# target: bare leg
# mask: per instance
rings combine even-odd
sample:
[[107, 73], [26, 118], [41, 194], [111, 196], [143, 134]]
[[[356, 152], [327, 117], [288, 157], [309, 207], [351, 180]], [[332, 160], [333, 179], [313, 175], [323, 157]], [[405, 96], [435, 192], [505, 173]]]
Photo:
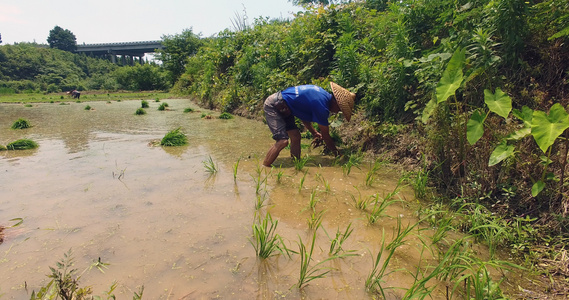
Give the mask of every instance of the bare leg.
[[270, 167], [273, 162], [275, 161], [279, 154], [281, 150], [285, 148], [288, 144], [288, 140], [278, 140], [271, 147], [267, 153], [265, 159], [263, 163], [264, 166]]
[[290, 148], [291, 156], [297, 159], [300, 159], [301, 153], [301, 135], [299, 129], [296, 129], [287, 131], [290, 139]]

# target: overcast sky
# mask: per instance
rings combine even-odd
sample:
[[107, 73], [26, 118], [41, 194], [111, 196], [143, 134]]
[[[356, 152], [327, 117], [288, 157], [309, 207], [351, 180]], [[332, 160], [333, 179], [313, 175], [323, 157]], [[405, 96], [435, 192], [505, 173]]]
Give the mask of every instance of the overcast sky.
[[69, 30], [76, 36], [78, 44], [88, 43], [125, 42], [159, 40], [164, 35], [180, 34], [184, 29], [192, 29], [194, 33], [207, 37], [228, 28], [233, 29], [232, 20], [236, 20], [236, 13], [242, 16], [246, 14], [251, 25], [257, 17], [284, 18], [292, 18], [294, 13], [303, 9], [296, 7], [286, 0], [118, 0], [0, 0], [0, 33], [4, 44], [12, 44], [16, 42], [34, 42], [46, 45], [49, 33], [56, 25]]

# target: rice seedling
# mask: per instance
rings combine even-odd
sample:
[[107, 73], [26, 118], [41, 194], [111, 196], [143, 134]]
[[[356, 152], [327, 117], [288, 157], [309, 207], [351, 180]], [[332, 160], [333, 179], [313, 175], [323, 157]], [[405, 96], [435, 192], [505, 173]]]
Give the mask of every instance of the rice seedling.
[[145, 109], [143, 108], [139, 108], [135, 111], [135, 115], [145, 115], [147, 113]]
[[346, 176], [350, 174], [352, 167], [360, 168], [359, 166], [361, 163], [363, 159], [363, 155], [359, 151], [358, 153], [349, 155], [348, 161], [344, 164], [342, 166], [343, 174]]
[[34, 149], [40, 146], [35, 142], [31, 140], [27, 139], [19, 139], [6, 145], [7, 150], [21, 150]]
[[380, 199], [379, 194], [375, 194], [375, 199], [374, 204], [371, 210], [366, 216], [367, 219], [369, 224], [375, 224], [380, 218], [384, 216], [385, 211], [388, 207], [396, 202], [401, 201], [399, 200], [391, 200], [392, 196], [389, 195], [381, 200], [380, 202]]
[[159, 98], [155, 98], [155, 102], [160, 102], [160, 99]]
[[184, 111], [184, 113], [189, 113], [194, 111], [194, 109], [192, 108], [185, 108]]
[[142, 100], [141, 103], [141, 108], [149, 108], [149, 104], [148, 101], [144, 100]]
[[252, 176], [253, 180], [255, 183], [256, 194], [258, 195], [263, 187], [265, 187], [270, 173], [267, 173], [263, 167], [262, 169], [260, 165], [257, 165], [256, 172], [256, 177]]
[[0, 151], [4, 151], [8, 150], [6, 146], [2, 145], [0, 145]]
[[332, 256], [319, 262], [315, 265], [311, 265], [311, 262], [313, 262], [313, 256], [317, 231], [315, 230], [312, 236], [312, 239], [309, 250], [303, 242], [301, 237], [299, 235], [298, 247], [299, 245], [300, 265], [299, 279], [295, 286], [300, 290], [310, 282], [317, 279], [323, 278], [331, 271], [330, 268], [321, 267], [323, 264], [338, 257], [336, 256]]
[[368, 199], [362, 198], [362, 197], [361, 193], [357, 187], [358, 186], [354, 186], [358, 193], [358, 197], [356, 200], [356, 197], [352, 194], [350, 194], [350, 196], [354, 202], [356, 208], [364, 211], [367, 209], [368, 201]]
[[249, 241], [254, 248], [257, 256], [263, 259], [266, 259], [279, 253], [284, 254], [290, 257], [290, 253], [295, 253], [288, 249], [280, 236], [276, 232], [278, 224], [278, 220], [273, 220], [269, 212], [267, 213], [263, 219], [253, 225], [253, 239], [250, 238]]
[[256, 197], [255, 206], [255, 210], [259, 210], [265, 206], [265, 202], [267, 199], [266, 197], [266, 193], [262, 194], [257, 194]]
[[160, 143], [160, 145], [165, 146], [179, 146], [186, 145], [188, 142], [187, 137], [184, 133], [180, 131], [181, 127], [171, 131], [166, 134], [163, 138]]
[[316, 230], [321, 224], [323, 219], [324, 211], [317, 212], [313, 210], [311, 213], [309, 218], [307, 222], [308, 224], [308, 228], [311, 230]]
[[86, 105], [84, 108], [84, 110], [92, 110], [92, 107], [90, 105]]
[[[412, 226], [408, 225], [404, 228], [401, 222], [401, 218], [397, 218], [397, 226], [394, 230], [392, 241], [389, 244], [385, 245], [385, 233], [382, 234], [381, 245], [379, 250], [374, 259], [372, 256], [373, 263], [373, 267], [365, 282], [366, 291], [374, 293], [379, 293], [385, 300], [385, 289], [392, 289], [391, 287], [385, 288], [383, 286], [384, 282], [383, 278], [388, 275], [397, 271], [395, 270], [388, 271], [387, 269], [394, 254], [396, 249], [405, 244], [406, 240], [405, 239], [418, 223], [416, 223]], [[384, 262], [381, 264], [382, 257]]]
[[350, 223], [342, 233], [342, 230], [341, 232], [339, 226], [336, 232], [335, 237], [332, 239], [325, 230], [324, 230], [329, 239], [330, 239], [331, 243], [329, 250], [329, 255], [337, 255], [343, 252], [352, 253], [347, 255], [357, 255], [350, 252], [355, 252], [355, 250], [347, 250], [347, 251], [343, 249], [343, 244], [349, 237], [352, 233], [353, 232], [352, 223]]
[[314, 190], [311, 192], [309, 204], [308, 208], [313, 211], [315, 211], [316, 204], [320, 201], [316, 198], [316, 191]]
[[161, 103], [161, 104], [158, 108], [159, 111], [163, 111], [167, 108], [165, 107], [168, 107], [167, 103], [163, 102], [165, 103]]
[[24, 129], [32, 127], [29, 121], [25, 119], [21, 118], [20, 118], [14, 122], [11, 127], [11, 129]]
[[[281, 183], [282, 178], [284, 174], [283, 169], [282, 171], [282, 166], [283, 165], [279, 166], [279, 170], [276, 174], [277, 179], [277, 183]], [[273, 166], [272, 168], [274, 168]]]
[[299, 158], [293, 157], [293, 161], [295, 169], [295, 170], [300, 171], [305, 167], [306, 163], [310, 160], [309, 156], [305, 156], [301, 158]]
[[302, 191], [306, 177], [308, 170], [307, 171], [306, 170], [301, 178], [299, 188], [299, 194]]
[[234, 117], [234, 116], [227, 112], [224, 112], [220, 114], [219, 119], [233, 119]]
[[380, 158], [378, 158], [374, 163], [372, 166], [370, 162], [370, 166], [365, 178], [365, 185], [370, 187], [375, 180], [375, 177], [378, 170], [385, 164], [386, 164], [386, 161]]
[[241, 158], [240, 156], [234, 165], [233, 168], [233, 173], [234, 181], [236, 181], [238, 169], [238, 168], [240, 162]]
[[208, 158], [202, 162], [207, 172], [211, 174], [214, 174], [218, 172], [218, 170], [217, 166], [214, 162], [211, 156], [208, 156]]
[[324, 191], [327, 193], [329, 193], [331, 190], [330, 184], [328, 180], [324, 179], [322, 175], [318, 173], [317, 174], [317, 179], [321, 181], [323, 183], [324, 187]]

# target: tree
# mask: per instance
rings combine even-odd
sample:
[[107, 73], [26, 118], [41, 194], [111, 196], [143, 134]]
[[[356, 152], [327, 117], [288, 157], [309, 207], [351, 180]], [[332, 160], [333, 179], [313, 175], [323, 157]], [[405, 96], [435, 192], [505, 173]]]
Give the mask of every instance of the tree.
[[162, 36], [162, 42], [164, 49], [159, 50], [159, 53], [157, 57], [163, 64], [165, 69], [169, 71], [173, 84], [184, 72], [186, 63], [188, 58], [196, 53], [203, 43], [199, 35], [194, 34], [191, 29], [185, 29], [181, 34], [171, 35], [166, 35]]
[[64, 29], [56, 25], [50, 32], [47, 41], [51, 48], [55, 48], [66, 51], [72, 52], [76, 50], [76, 38], [74, 34], [70, 31], [68, 29]]

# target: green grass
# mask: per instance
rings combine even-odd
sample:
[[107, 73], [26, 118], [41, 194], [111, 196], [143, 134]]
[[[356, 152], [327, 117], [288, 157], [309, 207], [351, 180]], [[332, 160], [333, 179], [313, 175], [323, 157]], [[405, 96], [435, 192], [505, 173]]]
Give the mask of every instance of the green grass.
[[[109, 101], [122, 99], [123, 100], [147, 100], [155, 98], [158, 94], [162, 99], [175, 98], [175, 95], [170, 93], [153, 91], [144, 92], [124, 92], [124, 91], [112, 93], [103, 93], [96, 91], [83, 91], [81, 96], [88, 96], [90, 101]], [[47, 103], [51, 102], [50, 98], [58, 99], [62, 101], [66, 99], [72, 100], [66, 95], [62, 95], [62, 93], [54, 93], [45, 95], [42, 93], [22, 93], [20, 94], [8, 94], [0, 96], [0, 103]]]
[[160, 145], [165, 146], [179, 146], [186, 145], [188, 142], [187, 137], [184, 133], [180, 131], [180, 127], [176, 129], [171, 131], [166, 134], [163, 138], [160, 143]]
[[21, 139], [10, 143], [5, 147], [9, 150], [20, 150], [33, 149], [39, 147], [39, 145], [35, 142], [31, 140], [27, 139]]
[[229, 113], [225, 112], [224, 112], [220, 114], [219, 119], [232, 119], [235, 117]]
[[31, 126], [30, 122], [28, 120], [21, 118], [20, 118], [12, 124], [11, 129], [23, 129], [30, 128]]

